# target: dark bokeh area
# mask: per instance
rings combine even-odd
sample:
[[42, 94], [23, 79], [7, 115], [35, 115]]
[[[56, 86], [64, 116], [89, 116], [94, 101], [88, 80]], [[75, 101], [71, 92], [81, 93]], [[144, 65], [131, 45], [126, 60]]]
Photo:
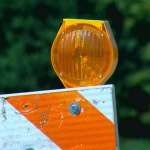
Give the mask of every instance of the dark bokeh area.
[[119, 55], [118, 65], [115, 72], [106, 84], [114, 84], [116, 88], [116, 93], [120, 143], [121, 150], [149, 150], [150, 144], [150, 39], [149, 35], [150, 31], [150, 0], [139, 1], [119, 0], [120, 1], [108, 0], [104, 1], [100, 0], [75, 0], [71, 1], [65, 0], [62, 1], [58, 0], [47, 0], [43, 1], [39, 0], [26, 1], [28, 0], [17, 0], [9, 1], [1, 0], [0, 3], [0, 94], [32, 91], [65, 88], [56, 75], [52, 67], [50, 59], [50, 52], [53, 41], [58, 31], [60, 21], [64, 18], [104, 20], [108, 20], [110, 24], [118, 47]]

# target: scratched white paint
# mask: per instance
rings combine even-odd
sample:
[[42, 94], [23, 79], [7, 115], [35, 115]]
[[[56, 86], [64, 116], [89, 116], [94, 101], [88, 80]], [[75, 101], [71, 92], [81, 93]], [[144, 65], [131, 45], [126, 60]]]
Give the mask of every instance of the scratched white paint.
[[84, 97], [94, 106], [105, 116], [113, 123], [114, 123], [114, 116], [113, 99], [112, 95], [113, 91], [113, 87], [108, 87], [102, 88], [104, 87], [100, 87], [98, 88], [97, 88], [93, 89], [95, 88], [88, 90], [78, 90], [79, 93]]
[[[46, 136], [39, 130], [30, 122], [21, 114], [11, 105], [2, 98], [0, 98], [0, 150], [26, 150], [27, 148], [31, 148], [35, 150], [61, 150], [57, 145]], [[5, 110], [5, 114], [4, 112]]]
[[86, 87], [72, 88], [63, 89], [51, 90], [40, 91], [30, 92], [18, 93], [10, 94], [6, 94], [0, 95], [0, 97], [1, 97], [5, 98], [14, 96], [27, 95], [39, 94], [50, 93], [61, 92], [70, 91], [74, 91], [87, 89], [88, 91], [88, 89], [103, 88], [110, 88], [108, 87], [113, 88], [113, 85], [101, 85], [99, 86], [92, 86]]

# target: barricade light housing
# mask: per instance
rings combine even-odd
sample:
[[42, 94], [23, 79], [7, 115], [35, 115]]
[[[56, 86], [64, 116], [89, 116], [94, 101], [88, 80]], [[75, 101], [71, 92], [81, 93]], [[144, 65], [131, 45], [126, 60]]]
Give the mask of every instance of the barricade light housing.
[[81, 20], [68, 19], [63, 19], [61, 26], [52, 46], [51, 53], [51, 59], [53, 67], [56, 73], [60, 79], [67, 88], [72, 87], [94, 86], [95, 85], [104, 84], [110, 77], [113, 73], [116, 67], [118, 59], [118, 52], [116, 44], [108, 22], [106, 21]]

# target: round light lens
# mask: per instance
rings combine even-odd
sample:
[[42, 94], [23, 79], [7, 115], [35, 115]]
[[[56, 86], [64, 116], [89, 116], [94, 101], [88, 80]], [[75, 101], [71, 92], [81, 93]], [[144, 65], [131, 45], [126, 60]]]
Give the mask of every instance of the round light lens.
[[67, 84], [73, 87], [75, 87], [97, 85], [103, 80], [107, 74], [111, 66], [112, 62], [112, 47], [108, 38], [105, 32], [104, 32], [100, 29], [92, 25], [88, 24], [75, 24], [66, 28], [61, 32], [59, 33], [54, 42], [52, 48], [51, 57], [53, 66], [55, 71], [62, 81]]

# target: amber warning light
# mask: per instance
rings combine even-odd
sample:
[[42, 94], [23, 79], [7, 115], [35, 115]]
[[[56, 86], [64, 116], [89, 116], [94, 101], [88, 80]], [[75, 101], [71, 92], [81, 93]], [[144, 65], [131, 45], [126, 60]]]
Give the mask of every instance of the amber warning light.
[[110, 77], [113, 73], [116, 67], [118, 59], [118, 50], [112, 33], [108, 22], [106, 21], [82, 20], [64, 19], [57, 35], [52, 46], [51, 53], [51, 59], [53, 67], [56, 73], [65, 86], [66, 88], [73, 87], [96, 86], [94, 85], [104, 84]]

